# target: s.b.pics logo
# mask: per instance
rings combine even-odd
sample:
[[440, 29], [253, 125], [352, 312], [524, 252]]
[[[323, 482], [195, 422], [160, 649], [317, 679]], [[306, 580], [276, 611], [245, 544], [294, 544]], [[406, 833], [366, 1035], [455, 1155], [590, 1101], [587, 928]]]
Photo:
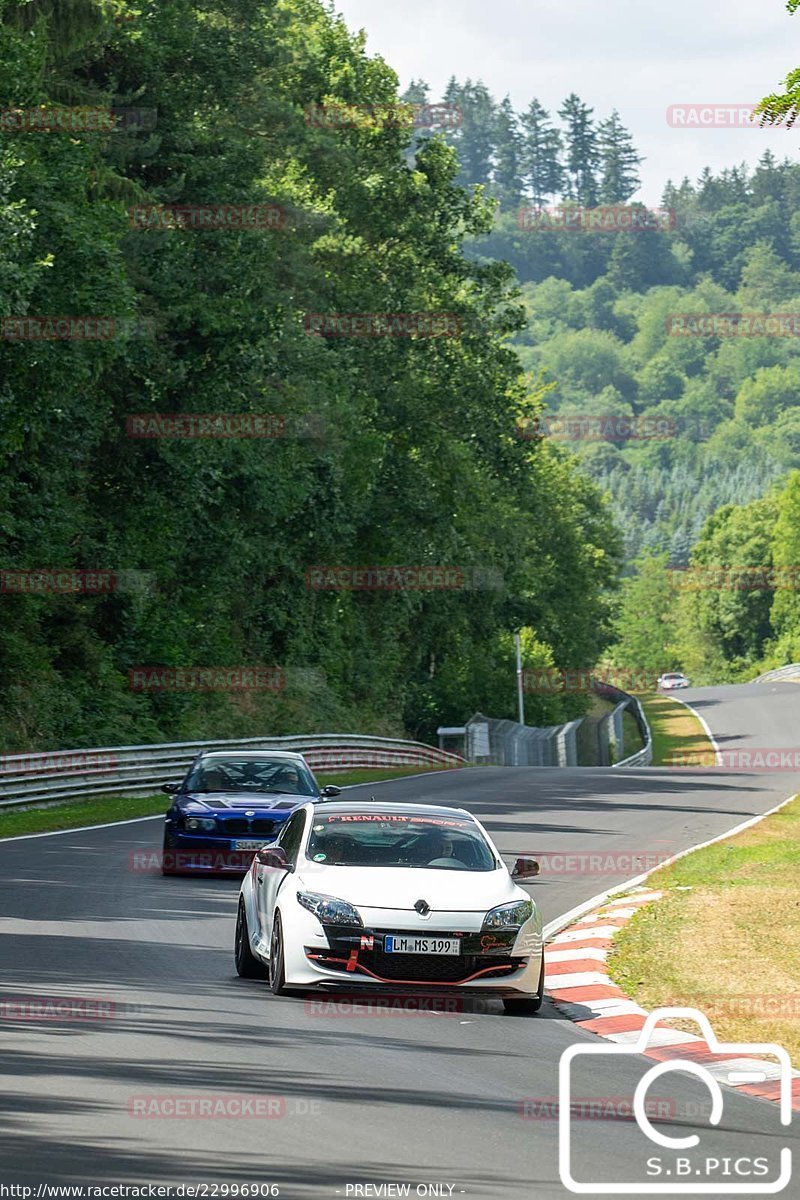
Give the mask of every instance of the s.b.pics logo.
[[[663, 1008], [648, 1015], [635, 1043], [574, 1044], [561, 1057], [559, 1073], [559, 1167], [562, 1184], [572, 1193], [598, 1195], [738, 1195], [750, 1197], [783, 1192], [792, 1178], [792, 1153], [780, 1128], [790, 1126], [792, 1110], [792, 1066], [786, 1050], [774, 1044], [718, 1043], [706, 1015], [691, 1008]], [[599, 1075], [617, 1089], [627, 1082], [633, 1121], [626, 1122], [625, 1148], [599, 1157], [594, 1144], [580, 1145], [587, 1137], [587, 1124], [574, 1121], [575, 1097], [587, 1097]], [[726, 1107], [731, 1104], [735, 1088], [751, 1088], [762, 1096], [771, 1091], [779, 1104], [762, 1109], [775, 1126], [763, 1134], [744, 1134], [741, 1120], [724, 1121]], [[700, 1037], [672, 1028], [657, 1028], [662, 1021], [677, 1019], [698, 1024]], [[657, 1094], [668, 1103], [655, 1114], [650, 1102], [653, 1085]]]

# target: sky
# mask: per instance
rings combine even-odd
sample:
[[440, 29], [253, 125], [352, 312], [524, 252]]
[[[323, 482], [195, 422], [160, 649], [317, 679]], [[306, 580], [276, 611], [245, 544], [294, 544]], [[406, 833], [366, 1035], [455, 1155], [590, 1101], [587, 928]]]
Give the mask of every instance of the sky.
[[[709, 106], [748, 106], [778, 87], [790, 70], [800, 65], [800, 11], [792, 17], [778, 0], [591, 0], [332, 0], [350, 28], [366, 30], [368, 52], [381, 55], [397, 71], [403, 89], [413, 77], [430, 83], [432, 100], [439, 98], [449, 77], [482, 79], [498, 100], [508, 93], [518, 111], [535, 96], [553, 113], [572, 90], [602, 119], [616, 107], [645, 161], [641, 167], [642, 189], [634, 198], [658, 206], [666, 180], [696, 179], [706, 165], [715, 171], [744, 162], [755, 164], [765, 149], [800, 160], [800, 129], [725, 128], [729, 116], [709, 113]], [[683, 129], [668, 122], [668, 109], [673, 106], [693, 106], [695, 112], [676, 115], [708, 124]]]

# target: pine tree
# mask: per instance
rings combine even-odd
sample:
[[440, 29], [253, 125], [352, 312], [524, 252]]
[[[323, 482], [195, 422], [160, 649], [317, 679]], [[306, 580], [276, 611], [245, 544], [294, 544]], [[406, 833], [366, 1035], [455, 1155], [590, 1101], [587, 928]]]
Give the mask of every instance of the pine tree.
[[609, 118], [600, 124], [597, 131], [597, 142], [600, 158], [600, 174], [599, 197], [602, 202], [611, 204], [625, 202], [639, 189], [641, 183], [638, 172], [638, 166], [644, 160], [636, 151], [630, 133], [623, 127], [616, 108]]
[[480, 81], [473, 83], [469, 78], [461, 89], [460, 104], [464, 118], [456, 142], [461, 162], [461, 171], [458, 182], [467, 186], [479, 184], [486, 185], [490, 184], [496, 131], [495, 103], [486, 86]]
[[512, 208], [519, 204], [523, 190], [521, 174], [522, 139], [520, 132], [518, 118], [507, 95], [497, 109], [495, 121], [495, 158], [493, 176], [493, 191], [503, 208]]
[[521, 150], [521, 165], [523, 184], [527, 194], [536, 207], [542, 207], [546, 199], [561, 194], [564, 184], [564, 172], [560, 159], [563, 143], [560, 131], [550, 124], [550, 113], [534, 98], [527, 111], [521, 116], [520, 121], [523, 131], [523, 140]]
[[559, 115], [566, 124], [565, 138], [567, 151], [566, 163], [567, 177], [565, 197], [590, 207], [597, 204], [598, 194], [597, 174], [599, 163], [599, 151], [596, 130], [592, 119], [593, 111], [573, 92], [563, 103]]

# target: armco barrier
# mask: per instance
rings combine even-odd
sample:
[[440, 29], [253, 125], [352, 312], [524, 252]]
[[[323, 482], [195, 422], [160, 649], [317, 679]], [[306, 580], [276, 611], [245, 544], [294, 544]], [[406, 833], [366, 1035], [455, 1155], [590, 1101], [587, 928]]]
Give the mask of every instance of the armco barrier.
[[618, 744], [622, 744], [621, 710], [627, 707], [633, 716], [644, 744], [638, 752], [613, 764], [616, 768], [623, 767], [647, 766], [652, 764], [653, 753], [652, 734], [641, 704], [638, 699], [613, 686], [603, 682], [595, 681], [593, 686], [597, 694], [609, 700], [617, 702], [618, 707], [612, 717], [617, 717], [616, 727]]
[[114, 794], [132, 796], [154, 794], [163, 782], [179, 782], [198, 753], [211, 750], [281, 749], [303, 753], [313, 770], [380, 768], [399, 766], [440, 767], [458, 768], [465, 765], [465, 759], [419, 742], [353, 735], [316, 734], [301, 736], [211, 741], [6, 755], [0, 755], [0, 808]]
[[757, 677], [753, 682], [759, 683], [768, 682], [776, 682], [800, 678], [800, 664], [791, 664], [780, 668], [769, 671]]

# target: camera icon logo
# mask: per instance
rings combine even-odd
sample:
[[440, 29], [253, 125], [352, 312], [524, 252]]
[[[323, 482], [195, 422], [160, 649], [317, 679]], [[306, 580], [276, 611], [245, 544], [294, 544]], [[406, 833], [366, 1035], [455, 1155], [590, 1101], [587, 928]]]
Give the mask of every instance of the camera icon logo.
[[[734, 1086], [772, 1081], [779, 1083], [780, 1097], [776, 1112], [780, 1126], [789, 1127], [792, 1117], [792, 1065], [786, 1049], [771, 1043], [719, 1043], [706, 1015], [694, 1008], [662, 1008], [650, 1013], [635, 1043], [602, 1043], [570, 1046], [561, 1057], [559, 1069], [559, 1170], [562, 1184], [572, 1193], [599, 1195], [773, 1195], [785, 1189], [792, 1179], [792, 1150], [787, 1146], [775, 1148], [775, 1138], [765, 1138], [767, 1153], [755, 1157], [742, 1154], [735, 1134], [720, 1131], [717, 1140], [710, 1133], [721, 1125], [724, 1107], [723, 1083]], [[641, 1135], [641, 1178], [577, 1179], [576, 1164], [590, 1156], [581, 1154], [573, 1120], [575, 1076], [581, 1065], [597, 1070], [596, 1056], [605, 1056], [602, 1069], [618, 1091], [620, 1081], [638, 1070], [640, 1077], [632, 1093], [630, 1110]], [[648, 1094], [654, 1083], [674, 1087], [677, 1100], [670, 1109], [676, 1114], [681, 1104], [697, 1113], [696, 1100], [685, 1100], [705, 1088], [710, 1097], [707, 1127], [684, 1136], [675, 1136], [655, 1126]], [[693, 1058], [672, 1058], [647, 1068], [646, 1052], [656, 1046], [677, 1045], [673, 1030], [655, 1031], [660, 1022], [679, 1018], [697, 1023], [704, 1048], [703, 1063]], [[626, 1174], [639, 1165], [636, 1150], [633, 1156], [619, 1154], [620, 1172]], [[609, 1057], [624, 1068], [616, 1078]], [[719, 1146], [734, 1147], [734, 1153], [721, 1154]], [[667, 1119], [662, 1125], [688, 1124]], [[703, 1145], [703, 1131], [709, 1144]]]

